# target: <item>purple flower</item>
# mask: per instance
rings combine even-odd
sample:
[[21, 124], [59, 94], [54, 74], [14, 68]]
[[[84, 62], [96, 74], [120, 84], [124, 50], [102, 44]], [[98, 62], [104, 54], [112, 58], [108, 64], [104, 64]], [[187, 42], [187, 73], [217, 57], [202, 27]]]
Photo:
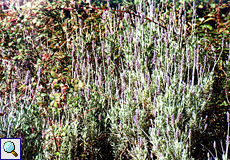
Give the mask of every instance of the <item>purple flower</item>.
[[124, 18], [126, 22], [128, 21], [128, 17], [129, 13], [124, 13]]
[[186, 5], [185, 7], [185, 0], [183, 3], [183, 9], [185, 12], [186, 7], [185, 9]]
[[147, 83], [149, 87], [151, 84], [151, 79], [152, 78], [148, 77], [148, 80]]
[[145, 138], [141, 138], [140, 136], [139, 143], [140, 148], [143, 144], [144, 141], [145, 143]]
[[159, 80], [157, 76], [156, 78], [156, 83], [158, 87], [159, 85]]
[[196, 13], [195, 4], [195, 0], [193, 3], [193, 15], [195, 18]]
[[76, 59], [78, 63], [80, 60], [79, 54], [77, 54], [77, 58]]
[[137, 89], [136, 91], [135, 89], [134, 94], [133, 100], [137, 100]]
[[169, 17], [169, 23], [168, 27], [171, 26], [172, 22], [172, 12], [170, 12]]
[[199, 67], [199, 54], [197, 54], [196, 59], [196, 68], [198, 71]]
[[174, 53], [172, 57], [172, 62], [174, 63], [176, 59], [176, 55]]
[[111, 96], [111, 82], [109, 81], [108, 87], [108, 91]]
[[144, 21], [145, 15], [145, 13], [141, 13], [140, 23], [141, 25]]
[[117, 89], [118, 85], [116, 79], [115, 82], [115, 86]]
[[[154, 116], [156, 119], [157, 116], [157, 112], [158, 114], [157, 110], [154, 110]], [[155, 103], [154, 106], [156, 106]], [[155, 100], [155, 99], [154, 98], [154, 100]]]
[[[157, 106], [157, 102], [155, 96], [154, 98], [154, 106], [156, 107]], [[155, 115], [154, 117], [156, 117]]]
[[160, 135], [160, 131], [161, 130], [157, 129], [157, 134], [158, 138]]
[[138, 120], [139, 118], [139, 111], [140, 110], [136, 109], [136, 114]]
[[101, 41], [101, 50], [103, 54], [105, 48], [104, 41]]
[[183, 6], [181, 6], [179, 12], [180, 17], [181, 15], [183, 10]]
[[44, 128], [42, 131], [42, 138], [44, 141], [45, 133]]
[[200, 66], [199, 74], [202, 75], [203, 73], [203, 66]]
[[94, 52], [95, 50], [95, 43], [93, 39], [92, 44], [92, 48]]
[[180, 137], [179, 136], [180, 130], [177, 126], [176, 133], [176, 138]]
[[164, 36], [164, 34], [162, 34], [160, 40], [161, 44], [163, 44]]
[[123, 74], [122, 76], [122, 80], [124, 83], [125, 79], [125, 74]]
[[90, 100], [90, 89], [88, 89], [87, 96], [88, 100]]
[[95, 80], [95, 84], [98, 86], [99, 85], [98, 78], [96, 75]]
[[82, 73], [85, 73], [85, 59], [83, 60]]
[[137, 59], [136, 64], [138, 69], [142, 68], [141, 67], [141, 65]]
[[185, 24], [184, 27], [184, 37], [187, 37], [187, 28]]
[[84, 48], [85, 48], [84, 44], [82, 44], [82, 53], [84, 53]]
[[99, 114], [98, 119], [100, 123], [101, 121], [102, 117], [101, 119], [101, 114]]
[[168, 75], [166, 77], [166, 82], [168, 85], [168, 87], [171, 83], [170, 78], [170, 73], [168, 73]]
[[129, 40], [130, 40], [131, 43], [133, 39], [133, 33], [131, 33], [130, 36]]
[[179, 122], [181, 118], [182, 112], [180, 112], [177, 117], [176, 122], [176, 123], [180, 123]]
[[121, 119], [119, 125], [121, 131], [123, 129], [122, 125], [123, 126]]
[[26, 74], [25, 83], [25, 85], [28, 85], [29, 84], [31, 79], [30, 73], [29, 69]]
[[98, 57], [97, 54], [95, 58], [96, 66], [100, 66], [98, 64]]
[[109, 66], [110, 62], [110, 56], [108, 56], [107, 59], [107, 63]]
[[170, 131], [168, 130], [167, 129], [166, 133], [168, 136], [169, 138], [170, 136]]
[[137, 45], [135, 43], [134, 48], [135, 48], [134, 55], [135, 59], [137, 59]]
[[152, 61], [153, 70], [155, 70], [155, 66], [157, 58], [156, 51], [155, 49], [154, 52], [154, 53]]
[[182, 19], [182, 24], [185, 24], [185, 16], [183, 14]]
[[99, 84], [101, 87], [102, 83], [102, 74], [101, 72], [99, 79]]
[[190, 141], [192, 138], [192, 131], [193, 130], [189, 129], [189, 135], [188, 133], [189, 136]]
[[183, 90], [183, 94], [185, 94], [186, 90], [186, 83], [184, 83]]
[[127, 69], [130, 70], [130, 65], [128, 61], [127, 64]]
[[89, 53], [89, 51], [87, 51], [87, 62], [89, 63], [91, 59], [91, 57]]
[[158, 59], [158, 68], [160, 69], [162, 65], [161, 66], [161, 61], [162, 60]]
[[145, 65], [147, 69], [148, 67], [148, 57], [146, 55], [145, 60]]
[[110, 11], [108, 14], [109, 20], [112, 20], [112, 13]]
[[107, 11], [103, 10], [102, 19], [105, 20], [106, 18], [106, 12]]
[[167, 113], [166, 118], [166, 124], [169, 124], [169, 115]]
[[184, 72], [184, 68], [185, 60], [184, 54], [182, 54], [181, 61], [181, 71]]
[[[159, 151], [159, 143], [157, 141], [156, 146], [156, 147]], [[152, 154], [152, 153], [151, 152], [151, 154]]]
[[120, 43], [122, 47], [123, 45], [123, 35], [120, 35]]
[[121, 91], [124, 92], [126, 88], [126, 83], [122, 83], [121, 86]]
[[109, 31], [107, 29], [105, 32], [105, 38], [107, 38], [108, 34]]
[[85, 91], [83, 89], [81, 92], [81, 96], [84, 97], [85, 97]]
[[139, 126], [138, 119], [138, 118], [135, 114], [133, 117], [133, 120], [136, 126]]

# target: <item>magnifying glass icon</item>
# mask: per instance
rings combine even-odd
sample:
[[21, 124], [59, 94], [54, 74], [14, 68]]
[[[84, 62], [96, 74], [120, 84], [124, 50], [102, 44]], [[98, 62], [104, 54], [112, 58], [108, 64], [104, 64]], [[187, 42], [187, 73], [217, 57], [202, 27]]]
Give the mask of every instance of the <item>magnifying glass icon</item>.
[[9, 141], [8, 141], [4, 143], [3, 147], [4, 151], [8, 153], [12, 153], [16, 158], [18, 155], [14, 150], [15, 150], [15, 146], [13, 142]]

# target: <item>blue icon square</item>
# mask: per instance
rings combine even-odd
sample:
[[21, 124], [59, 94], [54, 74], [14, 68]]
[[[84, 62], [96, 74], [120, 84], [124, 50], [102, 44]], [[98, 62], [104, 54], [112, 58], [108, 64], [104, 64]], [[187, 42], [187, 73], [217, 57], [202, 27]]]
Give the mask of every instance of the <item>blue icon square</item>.
[[0, 144], [1, 148], [0, 153], [0, 160], [21, 160], [21, 139], [19, 138], [0, 138]]

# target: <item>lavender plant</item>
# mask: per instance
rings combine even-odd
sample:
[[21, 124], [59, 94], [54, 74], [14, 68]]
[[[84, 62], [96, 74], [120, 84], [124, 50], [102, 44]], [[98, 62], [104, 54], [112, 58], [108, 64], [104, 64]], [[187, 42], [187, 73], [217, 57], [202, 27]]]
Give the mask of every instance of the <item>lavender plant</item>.
[[[24, 23], [34, 25], [28, 32], [23, 32], [24, 42], [37, 46], [33, 49], [39, 52], [37, 59], [33, 68], [23, 66], [15, 63], [11, 60], [1, 60], [4, 69], [1, 89], [11, 89], [9, 94], [0, 95], [1, 112], [5, 112], [1, 122], [1, 137], [19, 137], [23, 139], [24, 155], [33, 159], [97, 159], [103, 159], [102, 155], [109, 159], [188, 159], [192, 158], [191, 149], [194, 128], [199, 129], [203, 128], [199, 114], [203, 110], [211, 95], [209, 92], [212, 86], [214, 69], [219, 60], [215, 58], [213, 66], [209, 55], [199, 46], [200, 41], [195, 33], [195, 21], [196, 15], [195, 2], [193, 8], [193, 19], [191, 23], [192, 29], [189, 36], [186, 15], [186, 3], [184, 2], [179, 5], [174, 1], [171, 9], [168, 3], [157, 4], [152, 1], [136, 1], [137, 12], [125, 11], [125, 6], [120, 6], [117, 11], [103, 9], [101, 17], [98, 21], [89, 20], [79, 16], [75, 16], [75, 11], [71, 11], [71, 19], [64, 19], [64, 13], [57, 13], [54, 6], [44, 7], [43, 3], [34, 4], [33, 8], [25, 8], [25, 13], [33, 11], [46, 21], [55, 23], [48, 28], [42, 28], [40, 33], [35, 28], [43, 25], [42, 21], [30, 21], [26, 19]], [[74, 4], [60, 3], [56, 4], [58, 9]], [[30, 52], [21, 46], [20, 53]], [[24, 54], [16, 57], [23, 62]], [[108, 155], [102, 152], [112, 152], [112, 156]], [[52, 18], [44, 16], [45, 14], [51, 15]], [[16, 73], [11, 73], [13, 67]], [[55, 14], [58, 18], [53, 18]]]

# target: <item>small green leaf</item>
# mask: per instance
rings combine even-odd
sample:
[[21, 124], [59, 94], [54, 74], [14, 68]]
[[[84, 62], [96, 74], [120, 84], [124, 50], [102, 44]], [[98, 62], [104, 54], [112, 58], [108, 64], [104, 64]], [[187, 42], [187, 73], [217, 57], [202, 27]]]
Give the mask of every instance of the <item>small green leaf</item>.
[[22, 39], [23, 38], [18, 38], [17, 41], [17, 43], [20, 43]]
[[78, 86], [76, 84], [74, 87], [74, 91], [78, 91]]
[[78, 84], [79, 85], [77, 86], [81, 88], [85, 86], [86, 85], [82, 82], [79, 82]]
[[60, 87], [60, 85], [61, 84], [57, 83], [53, 85], [53, 88], [56, 89]]
[[46, 93], [41, 93], [42, 98], [43, 97], [47, 95]]
[[216, 19], [211, 17], [207, 19], [202, 23], [205, 23], [212, 20], [215, 21], [215, 20]]
[[60, 154], [60, 152], [55, 152], [54, 154], [55, 156], [59, 156]]
[[77, 84], [78, 82], [78, 80], [74, 80], [74, 84]]
[[56, 73], [53, 71], [51, 71], [51, 77], [56, 78], [57, 78]]

